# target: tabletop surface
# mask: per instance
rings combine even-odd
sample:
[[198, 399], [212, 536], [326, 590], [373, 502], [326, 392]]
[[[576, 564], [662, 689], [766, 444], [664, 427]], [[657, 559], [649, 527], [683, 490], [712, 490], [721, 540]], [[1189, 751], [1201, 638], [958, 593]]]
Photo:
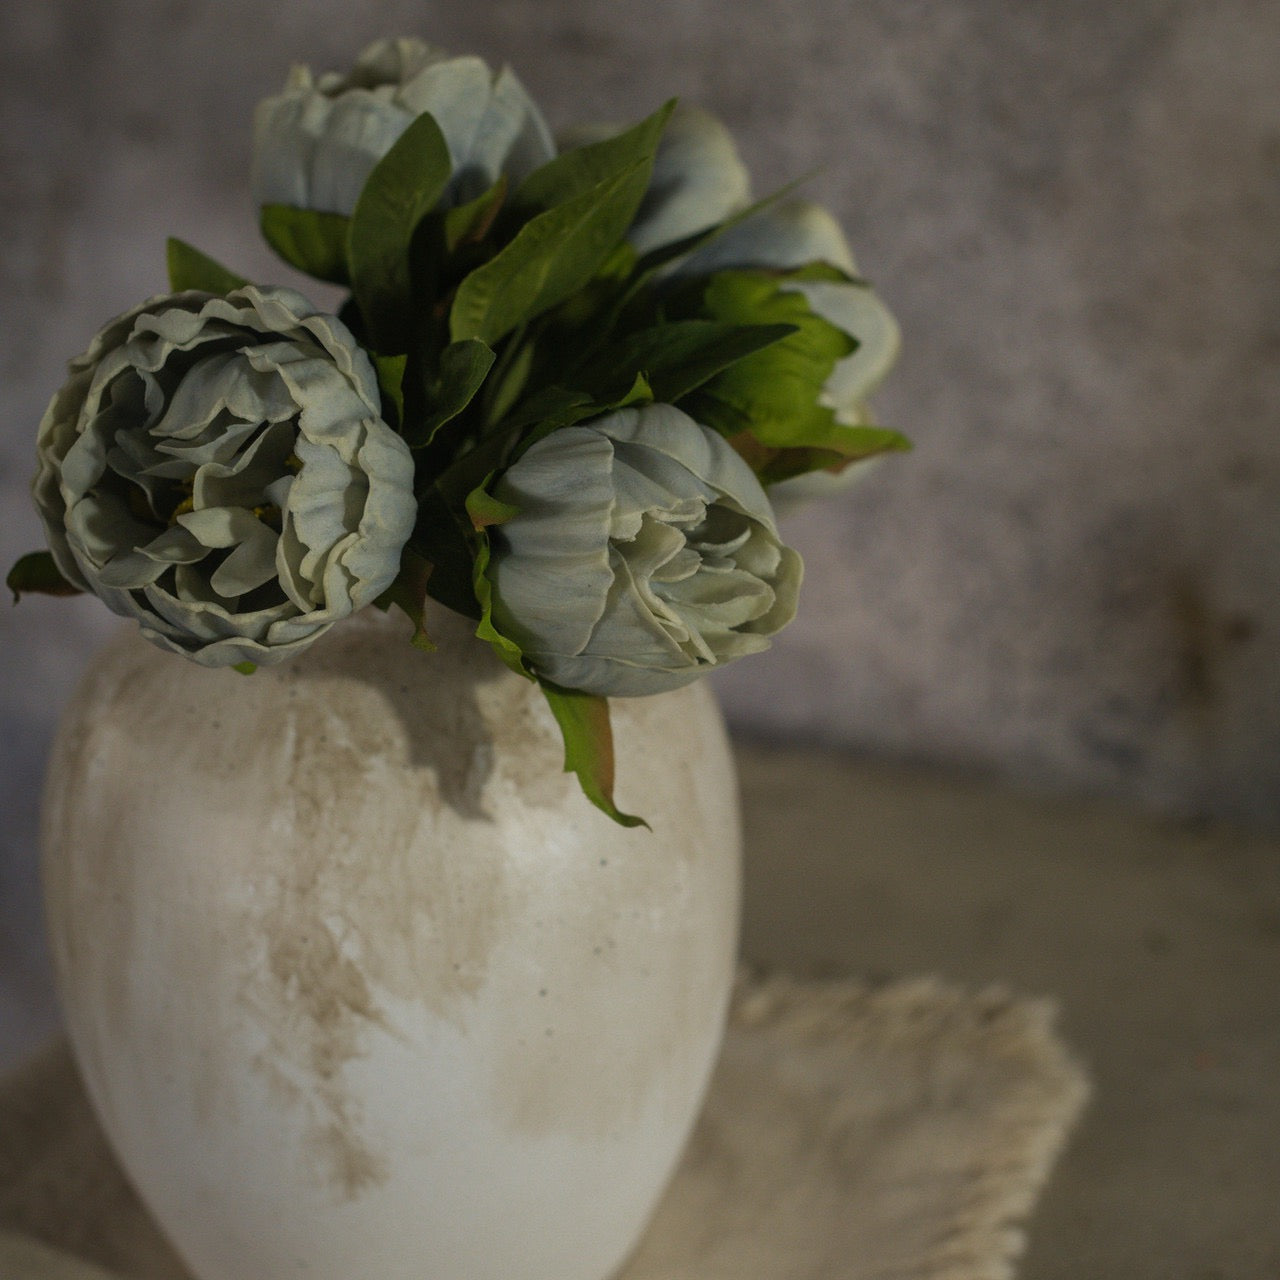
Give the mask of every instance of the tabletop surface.
[[[1159, 821], [1106, 804], [1012, 793], [984, 781], [865, 763], [840, 754], [742, 745], [739, 750], [747, 839], [743, 950], [747, 959], [804, 975], [850, 974], [889, 978], [931, 975], [974, 990], [996, 982], [1019, 994], [1057, 999], [1064, 1037], [1089, 1066], [1093, 1098], [1032, 1219], [1022, 1280], [1167, 1280], [1270, 1280], [1280, 1273], [1280, 1146], [1280, 842], [1280, 838]], [[12, 1062], [48, 1028], [52, 1003], [42, 975], [7, 966], [0, 956], [0, 1058]]]
[[798, 969], [888, 975], [933, 974], [968, 985], [1002, 982], [1019, 993], [1052, 996], [1060, 1003], [1062, 1032], [1090, 1070], [1094, 1096], [1034, 1216], [1021, 1280], [1271, 1280], [1280, 1275], [1280, 874], [1280, 837], [1151, 819], [1109, 804], [1013, 793], [976, 778], [967, 781], [812, 751], [776, 751], [747, 747], [739, 751], [747, 835], [744, 948], [749, 957]]

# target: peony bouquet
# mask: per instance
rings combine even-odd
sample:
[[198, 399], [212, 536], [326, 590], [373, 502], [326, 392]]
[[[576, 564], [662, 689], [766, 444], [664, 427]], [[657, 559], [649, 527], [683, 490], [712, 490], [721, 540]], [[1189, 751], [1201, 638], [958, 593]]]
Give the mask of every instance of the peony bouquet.
[[864, 402], [896, 356], [897, 326], [856, 269], [840, 229], [827, 211], [784, 194], [753, 202], [747, 173], [724, 126], [706, 112], [669, 103], [633, 127], [584, 126], [556, 140], [515, 74], [405, 38], [374, 43], [345, 75], [295, 68], [282, 91], [256, 109], [252, 187], [265, 240], [290, 265], [347, 293], [335, 316], [288, 288], [252, 282], [177, 239], [167, 244], [170, 289], [109, 322], [75, 361], [40, 424], [34, 495], [50, 548], [21, 558], [7, 579], [15, 593], [92, 591], [164, 650], [244, 672], [286, 659], [365, 605], [400, 609], [415, 622], [414, 645], [431, 649], [422, 614], [428, 597], [469, 617], [506, 665], [540, 683], [566, 739], [566, 762], [597, 806], [631, 824], [614, 806], [607, 698], [667, 691], [767, 644], [795, 613], [802, 562], [779, 538], [773, 504], [833, 487], [905, 439], [871, 422]]

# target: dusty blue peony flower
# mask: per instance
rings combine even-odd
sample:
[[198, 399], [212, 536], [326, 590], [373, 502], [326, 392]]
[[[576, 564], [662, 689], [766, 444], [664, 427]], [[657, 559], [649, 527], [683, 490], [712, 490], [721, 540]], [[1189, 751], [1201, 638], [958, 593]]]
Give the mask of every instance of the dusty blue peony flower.
[[455, 175], [443, 198], [446, 204], [460, 203], [485, 191], [503, 172], [516, 182], [555, 156], [555, 146], [543, 118], [512, 70], [505, 67], [495, 73], [478, 56], [451, 57], [417, 39], [380, 40], [367, 48], [347, 75], [327, 71], [317, 77], [305, 66], [294, 67], [282, 92], [259, 103], [255, 117], [252, 190], [257, 205], [281, 204], [350, 216], [370, 171], [416, 117], [429, 112], [438, 123], [449, 149]]
[[372, 601], [392, 582], [415, 517], [412, 456], [401, 438], [382, 420], [375, 371], [344, 325], [289, 289], [244, 287], [223, 297], [191, 292], [153, 299], [109, 323], [70, 368], [70, 379], [53, 398], [40, 425], [34, 494], [56, 564], [68, 580], [99, 595], [113, 611], [138, 620], [147, 639], [207, 666], [277, 662], [309, 644], [333, 623]]
[[557, 685], [603, 695], [646, 695], [682, 686], [715, 666], [767, 648], [773, 635], [794, 617], [802, 570], [800, 557], [778, 539], [768, 499], [748, 466], [721, 437], [672, 406], [660, 404], [617, 412], [592, 422], [555, 431], [530, 448], [500, 480], [493, 495], [519, 509], [514, 519], [492, 530], [493, 620], [501, 632], [519, 644], [534, 672]]

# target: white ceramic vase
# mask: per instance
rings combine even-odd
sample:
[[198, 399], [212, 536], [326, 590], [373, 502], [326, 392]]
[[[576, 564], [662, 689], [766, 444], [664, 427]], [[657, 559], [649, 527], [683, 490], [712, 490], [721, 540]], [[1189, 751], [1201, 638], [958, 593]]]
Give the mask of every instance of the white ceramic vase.
[[722, 724], [706, 687], [613, 703], [620, 806], [646, 817], [654, 830], [622, 830], [589, 805], [563, 769], [559, 733], [536, 687], [505, 670], [453, 615], [435, 620], [442, 649], [426, 656], [408, 647], [397, 621], [366, 610], [292, 662], [250, 676], [202, 669], [124, 633], [94, 663], [61, 726], [47, 784], [43, 838], [48, 923], [67, 1026], [91, 1098], [127, 1174], [199, 1280], [353, 1280], [602, 1280], [618, 1267], [647, 1223], [695, 1118], [720, 1040], [735, 955], [740, 857], [736, 785]]

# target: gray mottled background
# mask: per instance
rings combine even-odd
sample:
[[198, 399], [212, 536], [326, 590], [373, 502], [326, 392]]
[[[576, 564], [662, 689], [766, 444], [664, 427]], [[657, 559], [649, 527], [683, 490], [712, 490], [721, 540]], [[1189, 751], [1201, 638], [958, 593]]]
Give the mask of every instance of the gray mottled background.
[[[0, 360], [0, 561], [40, 545], [26, 493], [35, 424], [67, 358], [110, 316], [163, 287], [163, 235], [176, 233], [252, 274], [287, 279], [257, 243], [246, 191], [250, 111], [296, 60], [343, 66], [370, 37], [408, 32], [514, 64], [555, 125], [590, 116], [637, 117], [673, 93], [707, 104], [734, 128], [762, 190], [817, 167], [810, 191], [840, 213], [863, 267], [902, 319], [905, 356], [877, 403], [883, 418], [914, 436], [916, 453], [887, 462], [857, 489], [794, 518], [788, 531], [810, 566], [801, 617], [770, 653], [722, 676], [723, 703], [739, 729], [996, 773], [1021, 783], [1119, 795], [1158, 809], [1280, 823], [1280, 519], [1280, 291], [1280, 93], [1277, 84], [1280, 8], [1269, 0], [1077, 2], [770, 0], [519, 0], [500, 4], [327, 0], [269, 5], [245, 0], [7, 0], [0, 30]], [[30, 600], [0, 611], [4, 841], [0, 857], [0, 969], [40, 974], [33, 847], [37, 785], [57, 709], [110, 620], [95, 603]], [[49, 1019], [48, 1007], [0, 995], [0, 1027], [19, 1035]]]

